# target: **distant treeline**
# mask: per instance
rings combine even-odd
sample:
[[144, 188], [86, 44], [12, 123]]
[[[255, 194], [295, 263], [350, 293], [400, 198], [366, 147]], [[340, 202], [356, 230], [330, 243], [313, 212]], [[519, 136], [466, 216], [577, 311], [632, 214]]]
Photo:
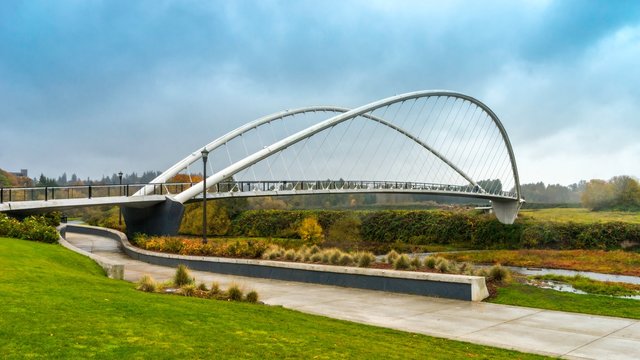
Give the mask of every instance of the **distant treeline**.
[[582, 202], [583, 206], [592, 210], [611, 210], [634, 211], [640, 210], [640, 185], [637, 180], [629, 176], [616, 176], [608, 181], [602, 180], [592, 180], [588, 182], [582, 195]]

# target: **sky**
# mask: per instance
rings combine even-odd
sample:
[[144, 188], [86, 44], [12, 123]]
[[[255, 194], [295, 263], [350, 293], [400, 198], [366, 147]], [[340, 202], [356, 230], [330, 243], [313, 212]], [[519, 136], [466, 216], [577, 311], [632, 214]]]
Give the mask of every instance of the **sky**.
[[551, 0], [493, 1], [183, 1], [79, 0], [33, 1], [0, 1], [0, 168], [13, 171], [28, 167], [31, 177], [44, 173], [50, 177], [75, 173], [82, 178], [149, 170], [163, 170], [206, 143], [251, 120], [280, 110], [320, 104], [355, 107], [392, 95], [418, 90], [447, 89], [469, 94], [487, 104], [501, 119], [513, 145], [522, 183], [537, 182], [568, 184], [584, 179], [608, 179], [617, 175], [640, 175], [640, 1]]

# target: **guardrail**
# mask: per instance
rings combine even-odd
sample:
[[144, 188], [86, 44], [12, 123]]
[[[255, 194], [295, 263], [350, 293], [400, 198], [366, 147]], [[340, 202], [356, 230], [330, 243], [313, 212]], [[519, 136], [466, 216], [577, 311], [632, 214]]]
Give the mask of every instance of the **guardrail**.
[[[286, 180], [288, 181], [241, 181], [223, 182], [216, 184], [208, 189], [208, 193], [277, 191], [352, 190], [372, 191], [389, 190], [405, 190], [409, 192], [438, 192], [447, 193], [480, 194], [516, 198], [515, 193], [505, 191], [487, 192], [477, 186], [467, 185], [456, 185], [429, 183], [386, 181], [304, 180], [296, 181]], [[160, 195], [177, 194], [193, 186], [198, 183], [184, 183], [131, 184], [101, 185], [80, 185], [44, 187], [0, 187], [0, 203], [26, 201], [41, 201], [75, 199], [89, 199], [93, 198], [123, 196], [129, 197], [145, 187], [152, 186], [154, 190], [147, 195]]]

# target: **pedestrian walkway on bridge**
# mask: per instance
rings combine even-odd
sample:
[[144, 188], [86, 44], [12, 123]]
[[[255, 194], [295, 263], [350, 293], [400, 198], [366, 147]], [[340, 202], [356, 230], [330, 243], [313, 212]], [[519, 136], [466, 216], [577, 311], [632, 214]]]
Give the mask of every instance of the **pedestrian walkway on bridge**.
[[[640, 359], [640, 321], [628, 319], [587, 315], [512, 306], [435, 298], [285, 281], [251, 278], [196, 271], [191, 271], [198, 282], [210, 283], [216, 280], [223, 288], [235, 283], [249, 290], [256, 290], [263, 302], [269, 305], [277, 305], [303, 312], [366, 324], [433, 336], [571, 359]], [[123, 263], [125, 280], [134, 282], [147, 274], [160, 281], [170, 280], [175, 272], [173, 268], [149, 264], [132, 259], [120, 251], [116, 241], [98, 236], [67, 233], [67, 240], [76, 247], [102, 257]]]

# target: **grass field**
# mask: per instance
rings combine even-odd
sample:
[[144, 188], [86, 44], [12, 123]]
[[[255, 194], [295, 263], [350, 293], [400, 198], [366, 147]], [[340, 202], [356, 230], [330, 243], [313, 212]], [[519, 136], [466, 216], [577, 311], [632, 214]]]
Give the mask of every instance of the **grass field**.
[[583, 208], [552, 208], [548, 209], [524, 209], [519, 212], [519, 217], [521, 221], [534, 220], [583, 223], [604, 222], [616, 221], [640, 224], [640, 212], [605, 211], [593, 211]]
[[282, 308], [139, 292], [130, 283], [107, 279], [95, 263], [60, 246], [0, 238], [0, 302], [2, 306], [0, 321], [0, 357], [17, 359], [38, 357], [51, 358], [167, 358], [284, 359], [293, 358], [316, 359], [456, 359], [463, 358], [486, 359], [537, 359], [543, 357], [499, 349], [368, 326], [304, 314]]
[[514, 282], [507, 286], [499, 288], [497, 296], [489, 300], [489, 302], [501, 304], [531, 307], [553, 310], [581, 313], [606, 316], [623, 317], [636, 319], [640, 319], [640, 301], [631, 299], [623, 299], [605, 296], [577, 294], [539, 288]]
[[598, 272], [602, 273], [640, 276], [640, 253], [636, 252], [593, 250], [490, 250], [486, 251], [439, 254], [440, 256], [462, 262], [462, 261], [476, 263], [493, 264], [498, 263], [503, 265], [529, 267], [536, 267], [551, 268]]

